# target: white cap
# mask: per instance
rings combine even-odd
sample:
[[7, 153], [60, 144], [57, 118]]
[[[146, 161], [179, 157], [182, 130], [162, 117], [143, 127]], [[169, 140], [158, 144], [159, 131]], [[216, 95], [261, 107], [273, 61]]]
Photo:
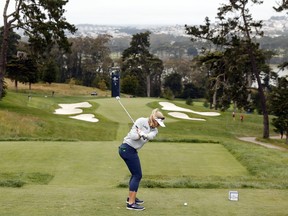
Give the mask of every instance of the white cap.
[[164, 120], [164, 118], [155, 118], [155, 119], [161, 127], [165, 127]]
[[164, 120], [165, 119], [164, 115], [160, 112], [158, 108], [157, 108], [153, 110], [152, 111], [152, 112], [150, 116], [151, 121], [153, 120], [157, 121], [157, 122], [161, 127], [165, 127]]

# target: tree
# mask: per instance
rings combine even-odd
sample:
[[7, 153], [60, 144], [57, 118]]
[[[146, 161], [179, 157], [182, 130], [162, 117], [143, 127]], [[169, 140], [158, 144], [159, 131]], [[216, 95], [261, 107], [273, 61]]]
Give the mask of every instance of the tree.
[[[19, 35], [13, 31], [11, 31], [9, 35], [9, 39], [8, 37], [9, 43], [7, 49], [7, 57], [9, 57], [16, 56], [17, 54], [17, 46], [19, 42], [17, 42], [21, 39], [20, 35]], [[4, 31], [2, 30], [5, 28], [1, 27], [0, 30], [0, 44], [4, 43], [3, 42], [3, 35]]]
[[204, 87], [200, 88], [196, 87], [193, 83], [188, 83], [184, 84], [184, 86], [183, 91], [181, 97], [185, 99], [189, 98], [193, 99], [198, 98], [204, 98], [205, 94], [204, 96]]
[[[161, 85], [161, 80], [159, 77], [161, 76], [163, 69], [163, 62], [158, 58], [152, 55], [149, 51], [150, 44], [149, 40], [150, 32], [143, 32], [145, 33], [140, 33], [133, 35], [130, 43], [130, 47], [124, 50], [122, 54], [122, 65], [121, 69], [122, 73], [122, 77], [124, 78], [129, 75], [137, 77], [139, 84], [137, 92], [137, 95], [151, 97], [151, 89], [154, 88], [155, 92], [158, 92]], [[156, 88], [158, 85], [158, 91]]]
[[276, 131], [286, 135], [286, 144], [288, 144], [288, 117], [287, 119], [288, 113], [288, 75], [286, 78], [284, 77], [279, 78], [277, 87], [274, 87], [269, 97], [270, 107], [271, 114], [273, 114], [277, 117], [272, 119], [272, 124], [276, 127]]
[[25, 66], [24, 61], [17, 58], [12, 58], [14, 59], [10, 59], [10, 60], [7, 64], [6, 71], [8, 78], [10, 78], [16, 84], [14, 84], [16, 91], [18, 88], [18, 81], [22, 80], [23, 72], [23, 70], [26, 70]]
[[147, 85], [150, 90], [150, 96], [155, 97], [159, 97], [161, 94], [161, 76], [164, 69], [163, 62], [157, 57], [153, 56], [149, 61], [150, 67], [149, 71], [150, 71], [149, 79], [147, 79]]
[[288, 1], [286, 0], [282, 0], [282, 2], [279, 2], [278, 5], [273, 7], [275, 11], [280, 12], [284, 11], [282, 10], [287, 10], [288, 8]]
[[[250, 62], [250, 68], [246, 72], [247, 76], [254, 76], [258, 85], [258, 91], [261, 101], [261, 105], [263, 113], [263, 138], [269, 138], [269, 120], [266, 103], [266, 98], [262, 84], [260, 75], [261, 71], [257, 64], [256, 58], [256, 54], [259, 49], [259, 45], [254, 42], [254, 38], [264, 35], [261, 29], [262, 27], [262, 21], [254, 21], [247, 6], [252, 2], [254, 4], [262, 4], [263, 2], [259, 0], [229, 0], [229, 3], [225, 4], [218, 8], [217, 19], [219, 20], [219, 24], [215, 28], [212, 26], [208, 17], [205, 20], [205, 25], [195, 26], [190, 27], [186, 25], [185, 27], [188, 35], [191, 35], [192, 39], [203, 39], [211, 41], [214, 45], [220, 46], [224, 49], [228, 47], [237, 47], [240, 43], [243, 50], [243, 56], [245, 53], [248, 57]], [[232, 13], [235, 17], [230, 17]]]
[[[3, 37], [0, 54], [0, 97], [2, 97], [3, 87], [3, 82], [5, 74], [7, 61], [7, 53], [9, 41], [9, 37], [11, 30], [15, 28], [24, 30], [24, 34], [29, 37], [29, 41], [35, 53], [45, 53], [56, 44], [61, 48], [68, 50], [70, 45], [67, 39], [65, 31], [69, 31], [73, 34], [76, 30], [75, 26], [68, 23], [63, 15], [65, 11], [63, 8], [69, 0], [59, 0], [55, 1], [49, 0], [6, 0], [3, 11], [3, 19], [4, 23], [3, 30]], [[9, 7], [12, 3], [15, 11], [8, 12]]]
[[29, 88], [31, 91], [31, 87], [32, 83], [36, 83], [37, 82], [39, 77], [38, 74], [38, 70], [36, 61], [33, 59], [29, 58], [27, 59], [26, 60], [26, 66], [27, 70], [24, 71], [25, 79], [20, 81], [24, 83], [28, 83], [29, 84]]
[[[288, 78], [286, 75], [286, 78], [279, 78], [278, 81], [278, 85], [276, 89], [275, 87], [270, 96], [270, 101], [272, 112], [278, 117], [273, 119], [272, 120], [272, 124], [276, 127], [276, 131], [281, 133], [281, 136], [284, 132], [286, 135], [286, 144], [288, 144], [288, 118], [287, 120], [288, 112], [288, 102], [287, 104], [288, 98]], [[286, 0], [282, 0], [282, 2], [278, 3], [277, 7], [273, 7], [275, 11], [280, 12], [281, 12], [288, 9], [288, 1]], [[279, 65], [279, 68], [283, 69], [287, 67], [288, 67], [288, 62], [286, 61]]]
[[44, 64], [43, 68], [43, 72], [42, 79], [43, 81], [48, 83], [50, 84], [56, 80], [56, 76], [59, 70], [59, 68], [57, 64], [56, 64], [54, 59], [48, 59]]
[[218, 107], [222, 107], [220, 108], [226, 107], [226, 103], [225, 105], [218, 99], [221, 98], [225, 98], [223, 97], [226, 87], [227, 89], [227, 77], [225, 67], [226, 67], [225, 62], [225, 57], [224, 53], [217, 51], [213, 52], [209, 52], [197, 58], [197, 59], [203, 69], [204, 67], [207, 72], [206, 81], [206, 86], [208, 90], [206, 94], [207, 99], [210, 103], [210, 108], [218, 109]]
[[194, 71], [192, 71], [192, 65], [191, 60], [187, 59], [170, 59], [164, 61], [164, 67], [166, 72], [169, 73], [174, 73], [174, 72], [179, 74], [183, 77], [182, 78], [184, 84], [186, 83], [193, 82], [193, 81], [197, 82], [197, 78], [199, 79], [198, 73], [195, 77], [194, 75]]
[[121, 91], [126, 93], [128, 94], [135, 95], [137, 94], [136, 90], [137, 90], [139, 83], [138, 85], [138, 81], [137, 77], [128, 75], [126, 77], [121, 80]]
[[71, 38], [70, 41], [72, 43], [71, 52], [67, 56], [67, 67], [68, 73], [66, 79], [73, 77], [83, 84], [83, 85], [88, 86], [92, 86], [96, 87], [101, 80], [105, 80], [106, 85], [108, 86], [110, 82], [108, 77], [110, 76], [109, 69], [113, 62], [109, 55], [110, 55], [110, 50], [107, 45], [111, 38], [111, 35], [100, 35], [95, 38], [88, 37], [82, 38]]
[[236, 55], [232, 49], [228, 49], [225, 51], [212, 51], [206, 52], [200, 56], [194, 59], [200, 67], [200, 70], [206, 71], [205, 80], [206, 80], [201, 87], [206, 89], [206, 98], [210, 103], [210, 108], [218, 109], [219, 108], [224, 111], [228, 109], [233, 101], [240, 108], [244, 106], [246, 100], [247, 104], [247, 78], [245, 78], [243, 71], [245, 71], [246, 62], [236, 53]]
[[[10, 34], [9, 35], [9, 39], [8, 37], [9, 43], [7, 49], [7, 56], [10, 58], [12, 58], [16, 56], [17, 54], [17, 49], [18, 41], [21, 37], [13, 31], [12, 30]], [[6, 91], [6, 87], [7, 86], [3, 85], [2, 94], [0, 90], [0, 99], [5, 96]], [[4, 43], [3, 42], [3, 27], [1, 27], [0, 30], [0, 44]], [[1, 85], [1, 79], [0, 81], [0, 87]]]
[[7, 65], [7, 72], [8, 76], [10, 79], [15, 81], [15, 87], [17, 90], [17, 84], [18, 82], [25, 83], [29, 83], [29, 89], [31, 89], [31, 85], [32, 83], [36, 83], [38, 80], [39, 75], [38, 74], [38, 70], [36, 62], [34, 59], [28, 57], [26, 58], [13, 58]]
[[170, 89], [175, 97], [179, 97], [181, 95], [182, 91], [182, 78], [180, 74], [176, 73], [173, 73], [169, 75], [164, 79], [164, 88], [166, 89]]

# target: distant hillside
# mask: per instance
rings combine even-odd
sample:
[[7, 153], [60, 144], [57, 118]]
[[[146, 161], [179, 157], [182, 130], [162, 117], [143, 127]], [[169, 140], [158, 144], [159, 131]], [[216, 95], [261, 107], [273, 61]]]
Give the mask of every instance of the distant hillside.
[[[68, 37], [96, 37], [99, 35], [107, 34], [113, 36], [108, 45], [112, 53], [112, 58], [120, 58], [123, 51], [129, 47], [132, 35], [142, 32], [149, 31], [152, 33], [150, 39], [150, 46], [151, 52], [163, 60], [170, 58], [186, 58], [191, 59], [201, 51], [203, 47], [212, 46], [204, 42], [192, 42], [185, 32], [185, 27], [181, 25], [145, 25], [133, 26], [107, 25], [85, 24], [76, 25], [78, 31], [73, 35], [68, 35]], [[276, 51], [280, 54], [271, 61], [272, 64], [278, 64], [283, 61], [286, 57], [284, 56], [288, 47], [286, 47], [288, 34], [288, 20], [287, 16], [272, 16], [270, 19], [263, 21], [263, 25], [264, 37], [259, 40], [261, 48]], [[20, 31], [17, 32], [22, 35]], [[21, 39], [25, 41], [25, 38]]]
[[[166, 34], [176, 36], [186, 36], [184, 26], [180, 25], [142, 25], [136, 26], [114, 25], [108, 25], [86, 24], [80, 24], [75, 26], [79, 29], [78, 30], [75, 35], [68, 35], [72, 37], [85, 36], [95, 37], [100, 34], [107, 34], [111, 35], [115, 38], [131, 36], [136, 33], [143, 32], [148, 30], [154, 34]], [[288, 34], [288, 16], [274, 16], [269, 19], [264, 21], [263, 22], [263, 29], [266, 36], [277, 36], [285, 34]]]
[[[185, 27], [181, 25], [141, 25], [137, 26], [113, 25], [80, 24], [75, 26], [79, 29], [74, 35], [69, 35], [69, 37], [96, 37], [102, 34], [107, 34], [113, 37], [108, 45], [112, 53], [112, 58], [119, 58], [124, 50], [129, 47], [132, 35], [142, 32], [149, 31], [151, 32], [150, 43], [151, 52], [163, 60], [169, 58], [192, 58], [196, 54], [189, 51], [196, 49], [198, 53], [204, 47], [210, 46], [209, 44], [201, 42], [191, 42], [189, 37], [185, 32]], [[267, 20], [263, 21], [263, 29], [265, 37], [276, 38], [280, 36], [288, 37], [288, 20], [287, 16], [274, 16]], [[279, 43], [280, 42], [262, 39], [260, 42], [264, 49], [280, 50]], [[282, 61], [282, 58], [276, 58], [270, 63], [278, 63]], [[281, 49], [286, 49], [285, 46], [281, 45]]]
[[83, 24], [78, 24], [80, 25], [76, 25], [76, 26], [78, 30], [75, 35], [70, 35], [68, 36], [74, 37], [85, 36], [96, 37], [97, 35], [104, 34], [108, 34], [112, 36], [114, 37], [112, 38], [130, 37], [134, 34], [142, 32], [149, 31], [154, 34], [165, 34], [177, 36], [186, 36], [185, 34], [185, 30], [184, 26], [178, 25], [174, 25], [172, 26], [168, 25], [162, 26], [158, 25], [142, 26], [144, 25], [135, 26], [131, 26], [109, 25], [103, 25]]

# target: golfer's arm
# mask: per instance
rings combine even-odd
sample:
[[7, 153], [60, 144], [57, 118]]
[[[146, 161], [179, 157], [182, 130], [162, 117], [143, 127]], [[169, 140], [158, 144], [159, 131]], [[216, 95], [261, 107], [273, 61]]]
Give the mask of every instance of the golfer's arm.
[[158, 132], [159, 131], [152, 131], [148, 133], [147, 136], [148, 141], [149, 140], [153, 140], [156, 136]]
[[141, 138], [138, 132], [138, 129], [135, 127], [133, 127], [130, 132], [130, 138], [133, 140], [139, 140]]

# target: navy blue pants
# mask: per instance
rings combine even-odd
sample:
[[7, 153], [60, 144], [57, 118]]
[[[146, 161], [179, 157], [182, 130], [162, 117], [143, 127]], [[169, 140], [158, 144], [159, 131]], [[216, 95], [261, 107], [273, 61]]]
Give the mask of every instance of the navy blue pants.
[[119, 154], [121, 157], [125, 162], [131, 174], [131, 177], [129, 183], [129, 191], [137, 192], [139, 187], [140, 182], [142, 178], [142, 172], [141, 165], [137, 150], [125, 143], [124, 143], [119, 146]]

